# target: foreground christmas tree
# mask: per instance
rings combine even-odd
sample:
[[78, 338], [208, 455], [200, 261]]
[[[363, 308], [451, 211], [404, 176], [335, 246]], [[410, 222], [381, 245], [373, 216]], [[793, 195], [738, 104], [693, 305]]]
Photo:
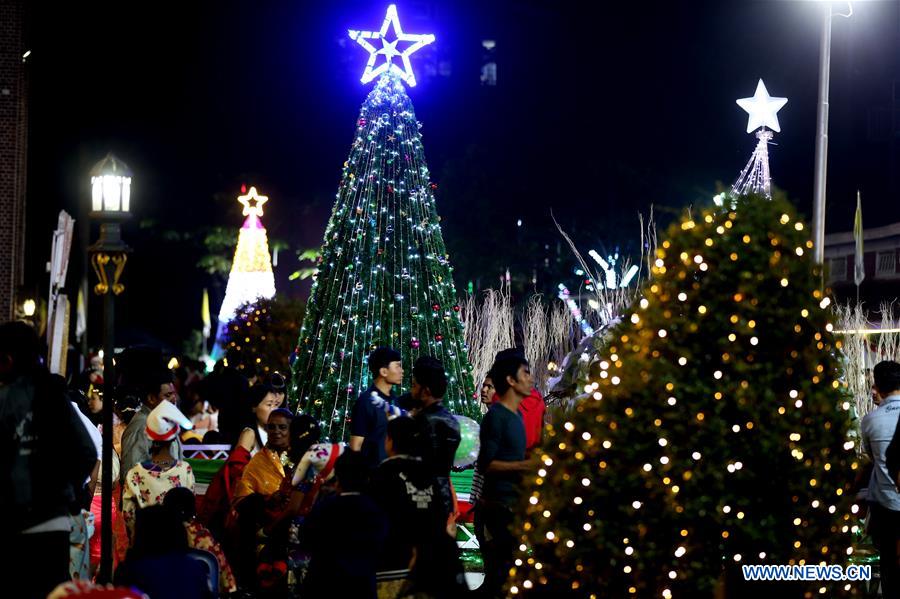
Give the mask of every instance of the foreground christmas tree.
[[[822, 294], [807, 232], [789, 203], [760, 195], [726, 201], [735, 208], [713, 208], [672, 226], [657, 253], [656, 265], [639, 302], [611, 332], [606, 347], [592, 363], [584, 390], [592, 395], [556, 421], [545, 437], [538, 476], [529, 482], [518, 528], [523, 538], [510, 592], [561, 596], [710, 598], [725, 578], [728, 598], [741, 596], [740, 566], [750, 564], [846, 564], [857, 522], [850, 485], [857, 467], [854, 443], [847, 441], [850, 408], [838, 378], [838, 342], [831, 333], [829, 299]], [[849, 584], [813, 583], [804, 590], [836, 596]], [[760, 595], [768, 588], [765, 583], [748, 583]]]
[[[393, 346], [401, 352], [407, 380], [418, 355], [433, 355], [444, 363], [449, 383], [445, 404], [456, 414], [472, 415], [478, 412], [463, 335], [450, 264], [442, 236], [433, 193], [436, 185], [430, 181], [419, 129], [404, 83], [416, 84], [409, 66], [409, 53], [433, 40], [432, 36], [403, 34], [393, 4], [380, 32], [351, 32], [351, 37], [371, 52], [363, 82], [381, 76], [361, 107], [351, 151], [344, 167], [333, 211], [327, 226], [316, 279], [313, 285], [294, 358], [291, 399], [298, 408], [319, 418], [324, 430], [335, 440], [348, 435], [348, 417], [357, 396], [370, 382], [365, 356], [376, 346]], [[388, 42], [385, 35], [392, 24], [397, 39]], [[387, 62], [373, 68], [379, 55]], [[402, 69], [392, 59], [401, 60]]]

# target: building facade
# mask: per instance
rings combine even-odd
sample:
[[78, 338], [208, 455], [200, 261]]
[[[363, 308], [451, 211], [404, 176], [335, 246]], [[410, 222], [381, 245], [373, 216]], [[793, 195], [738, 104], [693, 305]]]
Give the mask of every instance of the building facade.
[[[882, 302], [890, 302], [900, 298], [900, 222], [877, 227], [865, 229], [863, 239], [863, 258], [865, 277], [860, 286], [859, 297], [870, 309], [877, 309]], [[855, 242], [852, 231], [826, 234], [824, 255], [825, 259], [827, 281], [838, 300], [856, 300], [856, 288], [854, 280], [855, 250]]]
[[27, 51], [24, 32], [25, 12], [25, 0], [0, 0], [0, 323], [14, 317], [16, 306], [16, 292], [23, 281], [28, 115], [27, 111], [28, 91], [26, 72]]

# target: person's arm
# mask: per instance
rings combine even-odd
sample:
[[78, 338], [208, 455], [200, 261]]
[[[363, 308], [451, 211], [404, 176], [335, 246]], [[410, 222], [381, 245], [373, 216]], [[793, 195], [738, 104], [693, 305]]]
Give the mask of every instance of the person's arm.
[[250, 428], [245, 428], [241, 433], [238, 440], [237, 445], [245, 449], [246, 451], [251, 452], [253, 448], [256, 443], [256, 433]]
[[351, 419], [351, 433], [349, 446], [352, 451], [361, 451], [366, 434], [369, 427], [370, 418], [368, 409], [372, 402], [360, 395], [353, 407]]
[[863, 452], [870, 459], [874, 459], [871, 449], [870, 438], [870, 433], [869, 431], [871, 423], [871, 419], [868, 414], [866, 418], [865, 416], [860, 424], [861, 441]]
[[131, 481], [128, 478], [128, 474], [126, 474], [123, 488], [122, 501], [122, 513], [129, 539], [131, 539], [133, 534], [135, 516], [137, 509], [137, 501]]
[[512, 461], [492, 460], [487, 467], [487, 472], [509, 472], [514, 471], [516, 472], [532, 470], [535, 466], [536, 462], [532, 460]]
[[122, 445], [122, 455], [120, 472], [126, 474], [149, 455], [150, 441], [144, 432], [146, 419], [142, 419], [137, 422], [133, 419], [123, 434]]

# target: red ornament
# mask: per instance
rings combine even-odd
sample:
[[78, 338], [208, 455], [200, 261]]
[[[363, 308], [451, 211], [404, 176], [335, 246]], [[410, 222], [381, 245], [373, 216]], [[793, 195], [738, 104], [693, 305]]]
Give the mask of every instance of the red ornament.
[[459, 312], [461, 308], [460, 307], [459, 305], [455, 305], [454, 304], [453, 309], [455, 312]]
[[361, 117], [358, 121], [358, 125], [361, 126], [365, 126], [367, 122], [365, 118], [363, 117]]
[[387, 188], [387, 192], [393, 194], [394, 192], [394, 188], [392, 185], [388, 185]]
[[439, 342], [443, 340], [443, 335], [439, 333], [434, 336], [435, 341], [437, 341]]
[[438, 186], [437, 184], [432, 182], [431, 184], [430, 182], [430, 186], [432, 190], [436, 190]]
[[414, 349], [418, 349], [420, 346], [420, 342], [416, 337], [412, 338], [411, 339], [409, 343], [410, 347]]
[[440, 306], [438, 303], [434, 303], [432, 306], [433, 310], [437, 312], [438, 311], [440, 310]]

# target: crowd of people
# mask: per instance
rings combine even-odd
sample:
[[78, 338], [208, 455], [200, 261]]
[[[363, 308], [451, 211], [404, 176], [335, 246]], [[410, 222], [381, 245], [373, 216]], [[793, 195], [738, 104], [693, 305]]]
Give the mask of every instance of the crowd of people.
[[[461, 439], [459, 422], [444, 405], [448, 379], [440, 360], [424, 355], [414, 363], [409, 393], [398, 397], [396, 391], [404, 380], [401, 354], [383, 346], [367, 356], [371, 383], [353, 405], [348, 444], [322, 438], [319, 422], [308, 415], [289, 411], [285, 396], [286, 380], [279, 374], [249, 380], [233, 369], [223, 368], [205, 378], [196, 371], [173, 373], [159, 361], [121, 367], [132, 379], [118, 378], [113, 437], [113, 519], [115, 568], [112, 583], [127, 596], [172, 597], [458, 597], [471, 592], [486, 597], [501, 596], [516, 544], [510, 527], [522, 488], [522, 474], [538, 469], [529, 451], [540, 443], [545, 409], [521, 350], [501, 351], [480, 390], [485, 409], [470, 501], [484, 562], [484, 583], [469, 591], [456, 540], [460, 508], [450, 475]], [[18, 597], [61, 596], [60, 583], [90, 585], [100, 561], [102, 426], [102, 369], [97, 365], [71, 382], [49, 373], [42, 364], [40, 341], [32, 328], [22, 323], [0, 324], [0, 425], [4, 436], [2, 501], [4, 537], [12, 540], [13, 558], [0, 562]], [[183, 448], [195, 443], [231, 446], [227, 458], [201, 495]]]

